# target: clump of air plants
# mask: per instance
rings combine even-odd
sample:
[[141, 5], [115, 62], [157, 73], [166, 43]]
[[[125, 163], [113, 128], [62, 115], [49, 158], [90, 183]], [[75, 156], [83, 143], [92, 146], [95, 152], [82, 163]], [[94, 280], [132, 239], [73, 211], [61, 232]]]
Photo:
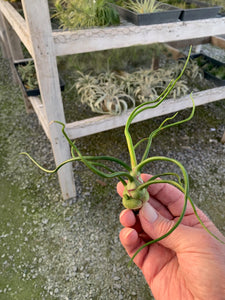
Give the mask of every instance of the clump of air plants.
[[[68, 92], [72, 90], [75, 85], [82, 104], [87, 104], [93, 112], [104, 114], [119, 115], [134, 107], [138, 104], [154, 100], [162, 93], [173, 77], [174, 73], [171, 68], [153, 70], [152, 68], [148, 69], [141, 69], [132, 73], [108, 71], [95, 76], [90, 74], [85, 74], [77, 70], [79, 76], [74, 85], [70, 88]], [[187, 85], [187, 81], [182, 80], [176, 83], [169, 96], [173, 97], [175, 99], [185, 95], [188, 93], [189, 89]], [[177, 65], [175, 73], [177, 74], [180, 69], [180, 65]]]
[[[125, 112], [139, 104], [157, 99], [172, 80], [180, 74], [183, 68], [184, 60], [173, 61], [166, 64], [164, 68], [161, 67], [156, 69], [151, 68], [141, 68], [135, 71], [131, 72], [119, 70], [115, 71], [110, 71], [104, 72], [97, 75], [87, 74], [77, 71], [79, 76], [68, 92], [76, 87], [81, 103], [86, 104], [90, 107], [93, 112], [104, 114], [118, 115]], [[199, 67], [196, 61], [190, 59], [183, 76], [183, 79], [178, 81], [168, 95], [168, 97], [175, 99], [187, 95], [190, 91], [190, 86], [196, 86], [197, 82], [201, 86], [202, 82], [204, 82], [204, 76], [203, 72]]]
[[119, 115], [124, 112], [126, 112], [128, 108], [133, 108], [135, 105], [135, 101], [131, 95], [127, 94], [124, 90], [123, 84], [118, 84], [117, 81], [116, 76], [114, 72], [102, 73], [96, 77], [89, 74], [85, 75], [79, 71], [80, 76], [75, 85], [79, 95], [81, 96], [81, 103], [85, 103], [90, 107], [93, 112], [104, 114]]
[[[139, 251], [146, 246], [157, 242], [163, 239], [173, 232], [181, 222], [185, 213], [188, 201], [189, 201], [199, 222], [207, 232], [215, 238], [219, 240], [213, 233], [208, 230], [201, 220], [197, 212], [189, 192], [189, 178], [186, 169], [178, 160], [163, 156], [149, 156], [149, 153], [153, 139], [162, 131], [173, 126], [189, 121], [194, 116], [195, 106], [192, 97], [191, 98], [193, 105], [190, 115], [185, 119], [178, 121], [172, 121], [176, 118], [177, 113], [172, 116], [165, 119], [158, 128], [151, 132], [146, 138], [142, 139], [136, 144], [134, 145], [129, 129], [132, 122], [139, 114], [148, 109], [153, 109], [161, 104], [171, 92], [177, 82], [183, 74], [189, 60], [191, 49], [190, 49], [188, 57], [181, 72], [177, 78], [172, 80], [161, 94], [161, 95], [154, 100], [142, 103], [133, 110], [127, 120], [124, 131], [131, 163], [129, 164], [117, 158], [105, 155], [106, 156], [86, 156], [81, 153], [74, 142], [70, 139], [66, 133], [66, 126], [62, 123], [58, 121], [54, 122], [62, 126], [62, 131], [70, 146], [72, 158], [63, 162], [53, 170], [48, 170], [39, 165], [30, 155], [24, 152], [20, 153], [27, 155], [32, 161], [36, 165], [42, 170], [50, 174], [56, 173], [63, 165], [73, 162], [80, 162], [87, 166], [92, 172], [104, 178], [117, 178], [124, 185], [124, 189], [122, 201], [124, 207], [132, 210], [137, 211], [142, 207], [145, 202], [149, 200], [149, 195], [147, 189], [151, 184], [168, 183], [174, 186], [184, 193], [184, 205], [181, 214], [176, 223], [167, 233], [156, 239], [149, 241], [136, 251], [131, 260], [132, 261]], [[168, 162], [179, 167], [181, 175], [173, 172], [165, 171], [164, 173], [155, 175], [146, 182], [142, 181], [141, 174], [144, 167], [153, 162]], [[146, 145], [144, 152], [140, 161], [137, 161], [137, 156], [138, 146], [145, 141]], [[110, 162], [117, 165], [117, 170], [119, 166], [121, 171], [116, 171], [110, 166], [104, 162]], [[167, 179], [169, 174], [169, 176], [174, 179]]]

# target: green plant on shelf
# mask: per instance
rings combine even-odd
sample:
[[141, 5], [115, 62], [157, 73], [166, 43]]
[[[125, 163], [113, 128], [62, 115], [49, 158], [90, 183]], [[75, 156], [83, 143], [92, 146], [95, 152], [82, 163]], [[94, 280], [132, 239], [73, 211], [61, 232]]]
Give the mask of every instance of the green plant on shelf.
[[199, 5], [195, 3], [192, 3], [188, 1], [187, 2], [184, 0], [160, 0], [158, 1], [163, 2], [170, 5], [183, 9], [190, 9], [199, 8]]
[[126, 8], [140, 14], [151, 13], [155, 12], [160, 11], [160, 6], [163, 5], [159, 2], [155, 0], [128, 0], [128, 2], [124, 4], [125, 8]]
[[37, 88], [38, 88], [38, 82], [36, 74], [35, 66], [33, 61], [29, 61], [25, 64], [19, 64], [18, 67], [18, 72], [20, 76], [24, 86], [27, 90], [31, 90]]
[[215, 66], [214, 64], [210, 63], [209, 64], [205, 64], [203, 67], [204, 70], [209, 73], [218, 78], [222, 80], [225, 80], [225, 66]]
[[55, 0], [55, 12], [51, 17], [59, 19], [60, 27], [64, 29], [74, 29], [87, 28], [97, 26], [101, 26], [118, 25], [120, 22], [119, 16], [117, 12], [113, 7], [110, 0], [81, 0], [83, 1], [77, 0]]
[[199, 67], [206, 72], [207, 72], [216, 77], [222, 80], [225, 80], [225, 66], [223, 65], [216, 65], [208, 59], [201, 55], [195, 59]]
[[219, 66], [221, 67], [216, 67], [211, 70], [212, 75], [216, 76], [217, 77], [222, 80], [225, 80], [225, 66]]

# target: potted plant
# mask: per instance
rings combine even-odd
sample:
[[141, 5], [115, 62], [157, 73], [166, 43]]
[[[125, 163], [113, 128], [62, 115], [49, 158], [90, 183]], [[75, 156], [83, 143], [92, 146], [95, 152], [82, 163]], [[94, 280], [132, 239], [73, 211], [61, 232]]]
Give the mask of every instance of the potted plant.
[[164, 23], [173, 22], [178, 22], [181, 11], [179, 8], [163, 3], [161, 3], [155, 0], [129, 0], [122, 5], [124, 6], [118, 5], [114, 5], [122, 18], [138, 26]]
[[182, 9], [182, 11], [180, 15], [180, 20], [183, 21], [195, 20], [200, 19], [204, 19], [216, 17], [221, 8], [220, 6], [214, 6], [204, 2], [196, 0], [160, 0], [161, 2], [176, 6], [177, 7], [181, 9]]
[[[16, 69], [18, 76], [19, 82], [21, 86], [23, 93], [27, 96], [36, 96], [40, 95], [40, 90], [39, 90], [35, 67], [33, 59], [28, 59], [18, 60], [14, 62], [14, 65]], [[60, 85], [62, 92], [64, 89], [65, 85], [64, 81], [60, 78]]]
[[197, 64], [203, 69], [204, 75], [205, 78], [212, 81], [218, 86], [224, 86], [225, 84], [225, 63], [222, 62], [212, 58], [206, 55], [201, 53], [198, 53], [191, 56], [191, 58], [197, 61]]

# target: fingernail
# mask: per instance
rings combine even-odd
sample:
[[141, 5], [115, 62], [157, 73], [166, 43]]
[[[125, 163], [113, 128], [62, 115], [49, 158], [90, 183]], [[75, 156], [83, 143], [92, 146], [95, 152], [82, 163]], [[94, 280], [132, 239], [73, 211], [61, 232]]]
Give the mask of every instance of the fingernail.
[[158, 215], [154, 208], [147, 202], [142, 206], [141, 211], [141, 213], [144, 218], [149, 222], [151, 223], [155, 222], [158, 216]]

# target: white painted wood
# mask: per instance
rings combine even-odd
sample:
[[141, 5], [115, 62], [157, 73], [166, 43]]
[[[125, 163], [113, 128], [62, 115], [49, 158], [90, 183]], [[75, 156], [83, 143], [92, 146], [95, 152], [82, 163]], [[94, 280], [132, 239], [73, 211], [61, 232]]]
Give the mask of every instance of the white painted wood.
[[22, 17], [10, 3], [6, 1], [2, 0], [0, 0], [0, 10], [10, 24], [17, 34], [20, 39], [26, 47], [32, 56], [32, 49], [28, 31], [27, 28], [25, 20]]
[[[48, 4], [46, 0], [22, 0], [22, 4], [24, 9], [25, 17], [33, 49], [32, 50], [41, 96], [46, 117], [46, 121], [49, 125], [50, 121], [56, 120], [65, 123], [65, 119], [61, 95], [57, 65], [54, 46], [52, 36], [52, 32], [49, 15]], [[61, 131], [61, 127], [57, 124], [53, 124], [45, 131], [49, 132], [51, 143], [56, 164], [57, 165], [70, 158], [70, 150], [67, 142]], [[76, 195], [71, 164], [67, 164], [60, 169], [58, 173], [60, 186], [61, 186], [62, 194], [64, 199], [68, 199], [74, 197]]]
[[115, 48], [127, 47], [136, 45], [167, 42], [192, 39], [202, 37], [224, 34], [225, 28], [225, 17], [222, 18], [216, 18], [192, 21], [142, 26], [137, 26], [133, 25], [101, 28], [88, 29], [73, 31], [67, 31], [65, 32], [61, 31], [53, 32], [53, 37], [56, 49], [56, 56], [103, 50]]
[[[120, 116], [116, 116], [104, 115], [84, 120], [71, 123], [67, 123], [66, 127], [68, 135], [71, 139], [75, 139], [81, 137], [104, 131], [125, 125], [126, 121], [132, 110], [129, 111]], [[182, 97], [178, 99], [169, 99], [162, 102], [157, 108], [147, 110], [143, 112], [136, 117], [133, 122], [134, 123], [142, 121], [159, 116], [168, 114], [192, 107], [192, 102], [190, 96]], [[194, 101], [196, 106], [202, 105], [211, 102], [217, 101], [225, 98], [225, 87], [221, 87], [217, 88], [211, 89], [204, 91], [198, 92], [193, 94]]]

